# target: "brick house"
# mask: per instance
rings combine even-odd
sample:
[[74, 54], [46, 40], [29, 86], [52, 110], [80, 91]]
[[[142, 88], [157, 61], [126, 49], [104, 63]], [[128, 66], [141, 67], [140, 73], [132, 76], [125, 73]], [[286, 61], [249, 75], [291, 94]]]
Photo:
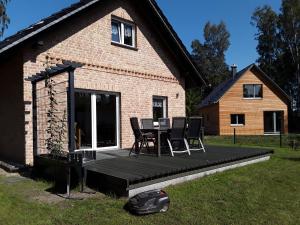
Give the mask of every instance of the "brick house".
[[237, 135], [270, 135], [288, 132], [288, 106], [290, 101], [288, 95], [256, 65], [253, 64], [236, 73], [236, 67], [232, 67], [232, 77], [219, 85], [203, 100], [199, 106], [199, 110], [204, 119], [204, 125], [207, 134], [222, 135], [232, 135], [235, 129]]
[[[197, 68], [192, 61], [189, 54], [154, 0], [81, 0], [81, 1], [35, 24], [0, 42], [0, 72], [1, 76], [0, 91], [0, 159], [32, 165], [34, 156], [45, 151], [46, 128], [45, 123], [47, 111], [43, 107], [42, 102], [33, 103], [33, 94], [38, 100], [43, 95], [37, 91], [46, 93], [45, 83], [41, 82], [34, 87], [29, 78], [41, 76], [47, 74], [59, 73], [58, 82], [63, 84], [61, 88], [67, 89], [63, 82], [72, 72], [74, 79], [74, 115], [76, 142], [76, 149], [88, 149], [105, 150], [122, 149], [131, 147], [133, 139], [129, 118], [133, 116], [149, 118], [154, 116], [185, 116], [185, 90], [192, 84], [201, 85], [205, 84]], [[65, 96], [60, 99], [59, 107], [66, 106]]]

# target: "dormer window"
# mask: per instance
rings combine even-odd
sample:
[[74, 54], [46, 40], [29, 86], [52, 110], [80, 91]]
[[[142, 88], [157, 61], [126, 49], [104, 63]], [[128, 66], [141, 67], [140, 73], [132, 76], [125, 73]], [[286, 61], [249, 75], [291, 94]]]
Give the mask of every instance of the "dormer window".
[[117, 20], [118, 19], [113, 19], [111, 25], [112, 39], [112, 43], [118, 44], [130, 47], [136, 47], [135, 38], [135, 27], [133, 24]]
[[243, 97], [249, 99], [261, 99], [263, 96], [263, 92], [262, 85], [260, 84], [244, 84], [243, 87]]

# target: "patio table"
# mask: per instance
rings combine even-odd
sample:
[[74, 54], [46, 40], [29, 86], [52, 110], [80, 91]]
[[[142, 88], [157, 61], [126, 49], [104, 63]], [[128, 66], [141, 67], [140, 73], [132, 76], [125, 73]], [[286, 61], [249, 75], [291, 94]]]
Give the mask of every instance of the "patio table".
[[171, 129], [169, 128], [154, 128], [152, 129], [142, 129], [140, 130], [144, 133], [151, 133], [155, 134], [155, 135], [157, 138], [157, 156], [160, 157], [161, 157], [161, 134], [166, 133]]

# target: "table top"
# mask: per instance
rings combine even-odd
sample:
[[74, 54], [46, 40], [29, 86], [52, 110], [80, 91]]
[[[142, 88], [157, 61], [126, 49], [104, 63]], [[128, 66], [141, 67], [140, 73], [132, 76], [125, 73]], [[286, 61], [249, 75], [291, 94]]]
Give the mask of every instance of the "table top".
[[164, 132], [168, 132], [168, 131], [172, 129], [170, 128], [162, 128], [156, 127], [158, 128], [148, 129], [141, 129], [142, 132], [158, 132], [156, 131]]

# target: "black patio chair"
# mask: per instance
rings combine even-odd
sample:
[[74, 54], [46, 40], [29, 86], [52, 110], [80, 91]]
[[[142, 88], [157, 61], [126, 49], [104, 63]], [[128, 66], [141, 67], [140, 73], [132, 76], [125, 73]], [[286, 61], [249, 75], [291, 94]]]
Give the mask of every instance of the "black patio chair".
[[205, 152], [205, 149], [203, 143], [201, 139], [202, 119], [202, 117], [191, 117], [190, 119], [189, 117], [188, 127], [186, 135], [186, 138], [189, 146], [189, 150], [192, 151], [201, 151]]
[[173, 120], [172, 124], [172, 128], [168, 135], [168, 139], [167, 140], [171, 153], [172, 157], [174, 157], [174, 153], [183, 153], [187, 152], [190, 156], [190, 153], [189, 146], [185, 137], [186, 125], [186, 118], [184, 117], [174, 117]]
[[148, 118], [150, 119], [146, 118], [148, 119], [141, 119], [142, 128], [145, 129], [154, 129], [153, 120], [154, 119]]
[[143, 133], [140, 128], [138, 121], [139, 120], [135, 117], [131, 117], [130, 120], [131, 126], [134, 134], [135, 140], [131, 149], [129, 153], [129, 157], [134, 150], [135, 154], [139, 155], [141, 150], [145, 147], [149, 150], [149, 144], [147, 143], [152, 142], [155, 146], [155, 141], [152, 133]]
[[160, 130], [161, 129], [169, 129], [170, 127], [170, 119], [168, 118], [159, 118], [158, 121]]

